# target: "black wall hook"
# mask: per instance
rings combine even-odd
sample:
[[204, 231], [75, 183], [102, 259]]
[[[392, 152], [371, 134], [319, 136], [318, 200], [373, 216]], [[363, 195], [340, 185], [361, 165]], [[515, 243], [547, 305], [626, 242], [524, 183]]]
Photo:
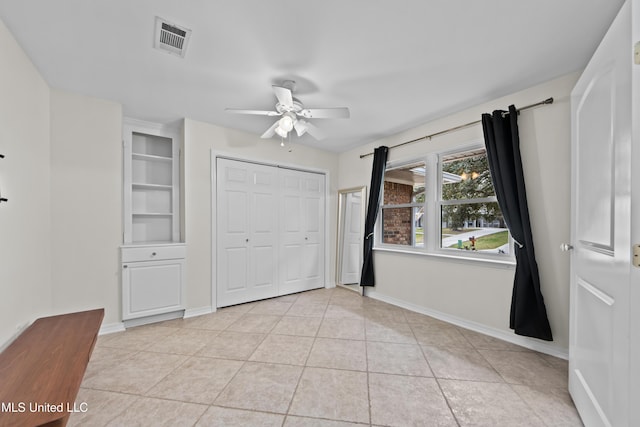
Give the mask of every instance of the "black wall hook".
[[[6, 198], [1, 198], [0, 196], [0, 202], [6, 202], [9, 200]], [[0, 159], [4, 159], [2, 158], [6, 157], [2, 154], [0, 154]]]

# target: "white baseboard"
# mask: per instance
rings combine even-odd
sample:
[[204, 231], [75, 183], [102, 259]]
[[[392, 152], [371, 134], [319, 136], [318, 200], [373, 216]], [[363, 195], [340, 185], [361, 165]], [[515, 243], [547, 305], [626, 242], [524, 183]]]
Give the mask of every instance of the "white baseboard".
[[506, 331], [486, 326], [479, 323], [441, 312], [420, 306], [379, 293], [368, 287], [365, 290], [365, 296], [378, 300], [412, 311], [422, 314], [477, 332], [515, 344], [535, 351], [557, 357], [563, 359], [568, 360], [568, 349], [560, 348], [535, 339], [513, 334]]
[[213, 313], [217, 310], [215, 309], [210, 306], [205, 306], [205, 307], [186, 309], [184, 315], [185, 319]]
[[102, 324], [102, 325], [99, 331], [98, 335], [103, 335], [120, 332], [124, 332], [125, 330], [124, 323], [122, 322], [115, 322], [117, 323], [106, 324]]
[[139, 326], [171, 320], [184, 318], [185, 309], [175, 311], [148, 316], [131, 319], [123, 321], [125, 329], [127, 328]]
[[[154, 316], [137, 320], [135, 319], [127, 322], [129, 327], [142, 325], [181, 317], [186, 318], [196, 317], [202, 315], [209, 314], [215, 312], [210, 305], [203, 307], [184, 310], [184, 316], [180, 315], [180, 312], [170, 313], [167, 315]], [[126, 330], [124, 322], [115, 322], [117, 323], [103, 324], [100, 329], [99, 335], [103, 335], [120, 332], [124, 332]]]

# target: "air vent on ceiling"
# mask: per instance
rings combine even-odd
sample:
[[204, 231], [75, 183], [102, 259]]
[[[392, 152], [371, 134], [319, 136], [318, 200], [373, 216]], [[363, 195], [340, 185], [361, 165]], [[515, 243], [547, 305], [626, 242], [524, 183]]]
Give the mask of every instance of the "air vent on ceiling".
[[191, 34], [191, 30], [184, 28], [168, 22], [162, 18], [156, 17], [156, 22], [154, 44], [155, 48], [180, 57], [184, 57], [187, 45]]

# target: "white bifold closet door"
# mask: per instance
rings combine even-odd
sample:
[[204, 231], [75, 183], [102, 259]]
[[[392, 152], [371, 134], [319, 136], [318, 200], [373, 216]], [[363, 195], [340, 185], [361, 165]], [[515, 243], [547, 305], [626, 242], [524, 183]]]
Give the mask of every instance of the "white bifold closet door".
[[313, 289], [324, 286], [324, 250], [325, 176], [320, 174], [234, 160], [218, 158], [216, 162], [216, 197], [217, 267], [216, 282], [217, 306], [221, 307]]
[[221, 307], [249, 301], [278, 296], [277, 276], [278, 254], [277, 240], [278, 220], [278, 182], [277, 169], [269, 166], [217, 158], [217, 305]]
[[303, 291], [318, 288], [324, 285], [324, 223], [325, 175], [286, 169], [279, 169], [281, 198], [280, 211], [279, 291], [280, 295]]

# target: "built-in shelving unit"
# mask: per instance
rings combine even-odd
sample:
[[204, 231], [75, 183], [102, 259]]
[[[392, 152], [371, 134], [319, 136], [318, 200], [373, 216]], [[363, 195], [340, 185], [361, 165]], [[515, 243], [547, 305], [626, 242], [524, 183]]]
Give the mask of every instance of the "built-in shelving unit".
[[150, 242], [180, 242], [179, 229], [179, 132], [173, 128], [139, 121], [127, 120], [125, 124], [124, 144], [125, 158], [125, 244], [146, 244]]
[[125, 326], [141, 324], [170, 318], [181, 317], [184, 311], [184, 271], [186, 248], [180, 237], [179, 173], [180, 163], [180, 132], [178, 128], [135, 120], [125, 119], [123, 140], [124, 146], [124, 244], [121, 249], [123, 300], [123, 318]]

